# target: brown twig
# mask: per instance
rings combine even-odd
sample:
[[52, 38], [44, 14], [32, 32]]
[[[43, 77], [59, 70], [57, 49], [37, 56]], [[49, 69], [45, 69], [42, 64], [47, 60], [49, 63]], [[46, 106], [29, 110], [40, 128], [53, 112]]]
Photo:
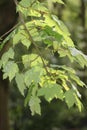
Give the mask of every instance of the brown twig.
[[14, 26], [9, 30], [7, 32], [0, 36], [1, 41], [3, 38], [4, 37], [14, 30], [19, 24], [20, 23], [17, 24]]

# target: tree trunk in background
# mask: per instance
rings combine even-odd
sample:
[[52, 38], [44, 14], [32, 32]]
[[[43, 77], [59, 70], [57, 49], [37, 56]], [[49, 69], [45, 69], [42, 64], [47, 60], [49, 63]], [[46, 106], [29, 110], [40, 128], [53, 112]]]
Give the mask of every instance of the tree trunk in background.
[[[14, 5], [13, 0], [0, 0], [0, 37], [9, 30], [13, 27], [16, 21], [17, 15], [16, 16], [15, 3]], [[8, 82], [7, 80], [3, 80], [2, 75], [1, 69], [0, 71], [0, 130], [9, 130], [9, 124], [8, 109], [8, 94], [9, 96], [8, 91], [9, 87], [8, 86]], [[3, 52], [4, 54], [4, 52], [7, 48], [9, 46], [8, 42], [0, 53], [0, 58], [2, 54]]]
[[8, 84], [7, 80], [2, 80], [2, 74], [0, 71], [0, 130], [9, 130], [9, 124], [8, 111]]

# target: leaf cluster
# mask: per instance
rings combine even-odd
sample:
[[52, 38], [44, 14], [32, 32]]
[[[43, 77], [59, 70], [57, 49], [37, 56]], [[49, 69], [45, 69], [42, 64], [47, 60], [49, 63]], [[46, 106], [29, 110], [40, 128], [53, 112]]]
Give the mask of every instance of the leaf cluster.
[[[17, 6], [17, 10], [19, 13], [19, 21], [20, 23], [16, 28], [5, 40], [2, 44], [5, 44], [7, 40], [11, 39], [13, 41], [11, 46], [7, 52], [5, 52], [1, 58], [0, 63], [0, 68], [2, 68], [3, 74], [3, 79], [6, 79], [8, 76], [10, 81], [14, 79], [21, 94], [24, 96], [25, 100], [25, 106], [29, 105], [33, 116], [36, 113], [41, 114], [41, 106], [40, 108], [41, 99], [40, 97], [42, 96], [49, 102], [53, 100], [54, 98], [59, 99], [62, 101], [65, 101], [69, 108], [75, 105], [78, 107], [78, 108], [80, 112], [82, 108], [82, 104], [80, 100], [81, 96], [79, 92], [77, 87], [79, 86], [83, 87], [85, 85], [76, 74], [75, 70], [71, 67], [68, 65], [59, 65], [54, 63], [50, 63], [48, 57], [47, 59], [48, 54], [50, 57], [50, 55], [54, 56], [55, 53], [57, 53], [61, 59], [64, 57], [64, 58], [68, 57], [70, 63], [74, 63], [74, 62], [78, 63], [80, 67], [84, 68], [84, 66], [87, 66], [87, 56], [82, 53], [81, 51], [76, 49], [74, 44], [71, 38], [70, 39], [70, 34], [67, 28], [61, 20], [59, 20], [57, 16], [51, 14], [49, 10], [47, 5], [47, 1], [41, 2], [37, 0], [21, 0], [19, 3], [15, 0], [16, 6]], [[63, 4], [62, 0], [52, 0], [52, 2], [57, 2]], [[22, 46], [23, 48], [23, 52], [21, 47]], [[21, 46], [17, 46], [20, 44], [21, 44]]]

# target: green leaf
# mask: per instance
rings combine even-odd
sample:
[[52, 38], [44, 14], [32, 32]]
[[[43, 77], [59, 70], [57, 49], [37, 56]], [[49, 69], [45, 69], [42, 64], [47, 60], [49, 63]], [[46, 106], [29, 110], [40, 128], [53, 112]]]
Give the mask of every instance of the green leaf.
[[76, 94], [75, 96], [76, 100], [76, 104], [80, 112], [81, 112], [81, 111], [83, 107], [83, 106], [81, 102], [77, 96]]
[[24, 7], [28, 7], [32, 5], [30, 4], [34, 4], [32, 3], [36, 1], [34, 0], [21, 0], [20, 5]]
[[30, 32], [31, 35], [34, 41], [41, 41], [42, 39], [37, 29], [35, 28], [33, 28]]
[[76, 62], [80, 64], [80, 66], [84, 68], [84, 66], [87, 66], [87, 56], [80, 51], [75, 48], [69, 48], [71, 53], [74, 58]]
[[24, 65], [25, 68], [29, 68], [30, 66], [30, 56], [28, 55], [23, 55], [22, 57], [22, 61]]
[[[22, 37], [22, 34], [20, 33], [16, 33], [13, 38], [13, 44], [15, 45], [19, 43]], [[24, 37], [24, 36], [23, 35], [23, 37]]]
[[38, 89], [38, 85], [36, 84], [31, 84], [28, 90], [27, 95], [25, 99], [25, 103], [24, 104], [25, 106], [28, 105], [28, 104], [30, 100], [31, 96], [36, 96], [36, 94]]
[[38, 84], [34, 84], [32, 90], [32, 96], [36, 96], [37, 94], [38, 88]]
[[[51, 100], [55, 98], [59, 99], [63, 101], [64, 99], [70, 109], [74, 104], [78, 107], [79, 111], [81, 111], [82, 105], [79, 99], [81, 96], [79, 92], [75, 86], [84, 86], [84, 84], [78, 77], [73, 69], [67, 66], [51, 65], [50, 64], [52, 58], [57, 61], [56, 52], [58, 53], [58, 57], [62, 60], [62, 56], [66, 58], [66, 55], [70, 60], [72, 62], [74, 61], [78, 63], [82, 67], [87, 66], [87, 56], [85, 55], [80, 51], [76, 49], [72, 40], [70, 37], [70, 34], [67, 28], [63, 22], [56, 16], [55, 15], [51, 15], [51, 11], [47, 8], [47, 3], [59, 3], [63, 4], [65, 3], [61, 0], [49, 0], [45, 1], [33, 0], [20, 0], [17, 5], [17, 10], [20, 16], [20, 12], [21, 13], [21, 17], [23, 24], [22, 23], [4, 40], [0, 46], [0, 50], [1, 50], [8, 40], [12, 38], [13, 40], [13, 46], [7, 51], [9, 52], [4, 53], [0, 61], [0, 68], [4, 71], [3, 78], [4, 79], [8, 77], [9, 77], [10, 82], [14, 77], [17, 84], [19, 90], [24, 97], [24, 91], [27, 87], [28, 92], [26, 94], [25, 101], [25, 105], [29, 105], [33, 115], [36, 113], [40, 114], [41, 113], [40, 106], [40, 100], [38, 96], [44, 96], [46, 100], [50, 102]], [[22, 48], [18, 48], [18, 51], [16, 51], [16, 44], [20, 44], [20, 43], [24, 45], [22, 45], [24, 49], [24, 51]], [[14, 62], [17, 61], [18, 65]], [[70, 63], [66, 64], [71, 66]], [[18, 56], [17, 54], [16, 52], [18, 52]], [[19, 74], [19, 70], [20, 68], [20, 72]], [[64, 89], [65, 93], [63, 91]], [[30, 34], [31, 36], [28, 35]], [[32, 36], [32, 41], [31, 39]]]
[[26, 68], [32, 67], [35, 66], [40, 66], [38, 67], [42, 66], [42, 61], [40, 57], [41, 56], [39, 56], [36, 54], [31, 53], [33, 54], [24, 55], [22, 56], [22, 60], [25, 67]]
[[74, 57], [73, 57], [68, 49], [69, 48], [65, 48], [61, 46], [58, 46], [58, 42], [56, 45], [54, 42], [53, 47], [55, 47], [54, 50], [55, 48], [58, 53], [60, 57], [66, 57], [67, 56], [72, 63], [74, 61]]
[[29, 36], [23, 28], [23, 26], [20, 26], [18, 29], [17, 33], [14, 35], [13, 40], [13, 45], [15, 45], [19, 43], [20, 42], [25, 46], [27, 47], [27, 50], [31, 44], [31, 41], [29, 40]]
[[8, 76], [10, 81], [15, 77], [16, 73], [18, 73], [19, 70], [17, 64], [12, 61], [8, 61], [6, 65], [4, 66], [3, 70], [4, 74], [3, 75], [3, 79], [6, 79]]
[[38, 96], [44, 96], [46, 100], [50, 102], [53, 98], [58, 98], [62, 100], [63, 100], [63, 91], [60, 85], [50, 83], [48, 84], [47, 84], [43, 87], [38, 90]]
[[17, 73], [15, 78], [17, 85], [18, 88], [22, 95], [24, 96], [24, 91], [26, 87], [24, 83], [24, 75], [19, 73]]
[[[37, 11], [34, 9], [33, 8], [29, 8], [29, 10], [27, 12], [28, 13], [27, 15], [32, 17], [40, 17], [41, 15], [39, 11]], [[24, 12], [23, 12], [24, 13]], [[26, 14], [25, 15], [26, 15]]]
[[10, 33], [3, 41], [4, 42], [0, 43], [0, 51], [3, 49], [4, 45], [8, 43], [9, 39], [10, 41], [12, 37], [13, 37], [16, 30], [16, 29]]
[[72, 80], [76, 82], [77, 85], [78, 83], [78, 85], [83, 87], [84, 85], [85, 87], [85, 83], [82, 82], [79, 77], [74, 74], [69, 73], [71, 74], [69, 75]]
[[38, 1], [37, 1], [33, 4], [32, 8], [38, 12], [39, 11], [41, 13], [48, 13], [48, 9], [44, 6], [44, 4]]
[[33, 68], [31, 69], [30, 69], [25, 73], [25, 77], [24, 78], [26, 86], [28, 86], [28, 87], [32, 84], [30, 83], [35, 83], [36, 84], [40, 82], [40, 79], [43, 72], [43, 70], [39, 68], [37, 69], [38, 68]]
[[64, 37], [55, 31], [54, 30], [56, 29], [49, 26], [46, 25], [44, 28], [45, 33], [49, 34], [47, 35], [53, 37], [53, 41], [55, 37], [55, 41], [56, 39], [59, 43], [63, 38]]
[[75, 104], [78, 108], [81, 113], [81, 111], [83, 106], [81, 102], [74, 91], [74, 90], [71, 89], [71, 90], [66, 91], [64, 95], [65, 95], [65, 100], [69, 108], [73, 106]]
[[71, 89], [67, 91], [66, 91], [64, 95], [65, 96], [65, 100], [69, 108], [73, 106], [76, 102], [75, 94], [73, 90]]
[[25, 38], [26, 39], [21, 40], [22, 44], [27, 47], [27, 50], [31, 44], [31, 41]]
[[40, 102], [41, 102], [39, 98], [36, 96], [32, 96], [29, 102], [30, 109], [32, 113], [32, 115], [36, 114], [34, 113], [41, 114]]
[[12, 48], [11, 48], [5, 53], [4, 53], [1, 59], [3, 66], [5, 66], [9, 59], [13, 59], [14, 57], [14, 52]]
[[61, 0], [51, 0], [52, 2], [56, 2], [62, 4], [63, 4], [65, 3]]
[[69, 30], [68, 29], [62, 21], [58, 19], [58, 17], [54, 15], [52, 15], [53, 20], [55, 21], [63, 32], [64, 33], [68, 36], [70, 36]]
[[54, 51], [58, 51], [60, 47], [58, 42], [57, 41], [53, 41], [53, 45]]
[[30, 100], [32, 93], [32, 85], [31, 85], [28, 90], [27, 94], [25, 98], [24, 104], [25, 108], [28, 104]]

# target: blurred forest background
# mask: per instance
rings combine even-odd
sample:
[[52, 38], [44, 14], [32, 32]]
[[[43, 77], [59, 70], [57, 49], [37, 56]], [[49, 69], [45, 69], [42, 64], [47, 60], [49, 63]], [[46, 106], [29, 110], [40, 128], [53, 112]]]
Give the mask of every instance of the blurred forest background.
[[[16, 89], [16, 85], [13, 81], [13, 83], [11, 83], [9, 91], [9, 114], [10, 124], [11, 130], [87, 130], [87, 89], [85, 88], [80, 88], [80, 90], [82, 94], [82, 101], [84, 106], [84, 110], [80, 113], [75, 107], [70, 109], [68, 109], [65, 103], [63, 103], [60, 101], [53, 100], [51, 104], [48, 103], [42, 99], [42, 105], [41, 103], [42, 109], [42, 116], [36, 115], [32, 117], [28, 107], [26, 109], [24, 106], [24, 100], [22, 96], [20, 94], [17, 88]], [[64, 0], [65, 4], [66, 5], [54, 4], [52, 5], [49, 0], [49, 5], [52, 12], [53, 13], [57, 15], [66, 25], [69, 29], [71, 34], [71, 36], [77, 48], [82, 50], [86, 55], [87, 53], [87, 0]], [[83, 81], [87, 84], [87, 68], [86, 68], [83, 70], [79, 69], [77, 66], [73, 66], [76, 67], [77, 73]], [[63, 62], [59, 60], [58, 62]]]

